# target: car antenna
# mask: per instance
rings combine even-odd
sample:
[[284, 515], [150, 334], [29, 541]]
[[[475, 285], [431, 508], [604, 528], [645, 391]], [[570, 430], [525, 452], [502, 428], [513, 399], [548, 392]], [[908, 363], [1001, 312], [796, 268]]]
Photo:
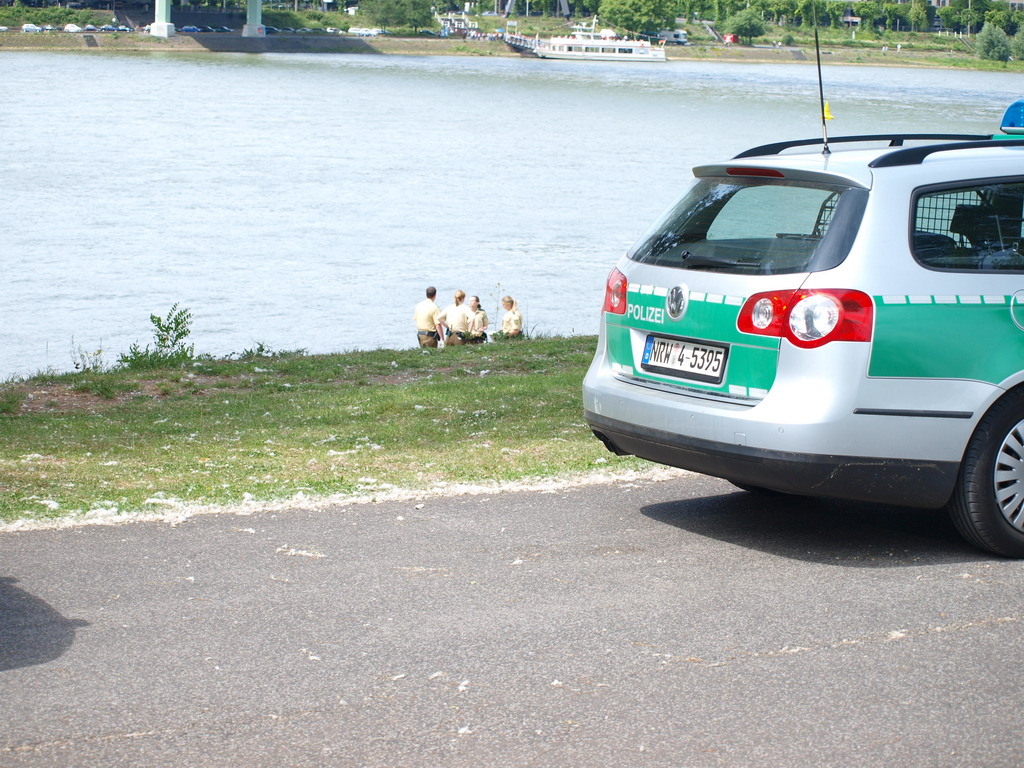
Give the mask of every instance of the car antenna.
[[812, 0], [814, 31], [819, 97], [821, 120], [823, 136], [823, 147], [822, 154], [826, 155], [831, 154], [828, 142], [827, 127], [826, 121], [828, 114], [825, 100], [823, 94], [822, 74], [821, 69], [821, 58], [817, 18], [817, 3]]

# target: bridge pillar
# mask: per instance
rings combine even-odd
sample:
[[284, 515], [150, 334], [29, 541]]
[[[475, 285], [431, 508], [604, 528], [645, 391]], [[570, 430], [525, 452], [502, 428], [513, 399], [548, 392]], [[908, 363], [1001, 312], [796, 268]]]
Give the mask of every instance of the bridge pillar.
[[175, 35], [175, 28], [171, 20], [171, 0], [156, 0], [155, 7], [154, 21], [150, 24], [150, 35], [158, 37], [168, 38]]
[[245, 37], [265, 37], [265, 27], [262, 23], [262, 4], [261, 0], [247, 0], [247, 16], [246, 23], [243, 27], [242, 35]]

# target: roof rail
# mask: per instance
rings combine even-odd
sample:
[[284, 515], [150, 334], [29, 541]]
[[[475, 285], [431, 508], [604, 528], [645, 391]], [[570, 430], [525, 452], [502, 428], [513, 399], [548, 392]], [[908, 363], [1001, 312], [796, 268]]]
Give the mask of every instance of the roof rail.
[[1024, 139], [989, 139], [984, 140], [939, 144], [899, 149], [876, 158], [867, 165], [872, 168], [879, 168], [921, 164], [926, 157], [932, 153], [991, 147], [1024, 147]]
[[[829, 144], [880, 141], [888, 141], [891, 147], [901, 147], [904, 141], [913, 140], [947, 141], [954, 140], [975, 142], [984, 141], [991, 141], [991, 135], [955, 134], [882, 134], [832, 137], [828, 138]], [[789, 148], [804, 146], [822, 145], [824, 141], [822, 137], [808, 139], [787, 141], [763, 145], [746, 150], [736, 155], [733, 159], [737, 159], [767, 155], [776, 155]]]

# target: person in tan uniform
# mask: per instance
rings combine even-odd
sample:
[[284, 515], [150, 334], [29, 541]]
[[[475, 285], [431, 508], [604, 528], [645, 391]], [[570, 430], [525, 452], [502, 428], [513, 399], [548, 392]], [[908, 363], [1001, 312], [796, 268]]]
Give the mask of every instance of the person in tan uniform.
[[445, 345], [458, 345], [465, 344], [468, 333], [468, 314], [467, 309], [463, 302], [466, 294], [461, 290], [456, 290], [454, 294], [454, 303], [445, 308], [441, 315], [442, 324], [446, 326], [447, 330], [445, 337]]
[[502, 326], [501, 331], [494, 335], [505, 339], [521, 338], [522, 334], [523, 320], [521, 312], [519, 311], [517, 302], [510, 296], [504, 296], [501, 301], [503, 307], [505, 311], [502, 321]]
[[485, 311], [481, 308], [478, 296], [471, 296], [468, 301], [469, 309], [469, 336], [468, 343], [472, 344], [483, 343], [487, 341], [487, 336], [486, 331], [489, 325], [489, 320]]
[[436, 296], [436, 289], [431, 286], [426, 289], [426, 298], [417, 304], [414, 310], [414, 321], [416, 325], [418, 343], [420, 347], [427, 347], [434, 348], [438, 346], [438, 341], [442, 338], [443, 328], [441, 321], [441, 312], [434, 300]]

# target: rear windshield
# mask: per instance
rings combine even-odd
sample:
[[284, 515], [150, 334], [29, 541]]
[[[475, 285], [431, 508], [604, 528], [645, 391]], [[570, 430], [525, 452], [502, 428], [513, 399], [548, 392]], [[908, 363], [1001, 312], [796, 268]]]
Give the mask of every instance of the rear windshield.
[[787, 182], [779, 180], [706, 178], [697, 180], [688, 192], [632, 249], [628, 257], [639, 262], [677, 268], [743, 274], [782, 274], [824, 270], [838, 265], [847, 255], [863, 213], [867, 192], [861, 189], [832, 185]]

